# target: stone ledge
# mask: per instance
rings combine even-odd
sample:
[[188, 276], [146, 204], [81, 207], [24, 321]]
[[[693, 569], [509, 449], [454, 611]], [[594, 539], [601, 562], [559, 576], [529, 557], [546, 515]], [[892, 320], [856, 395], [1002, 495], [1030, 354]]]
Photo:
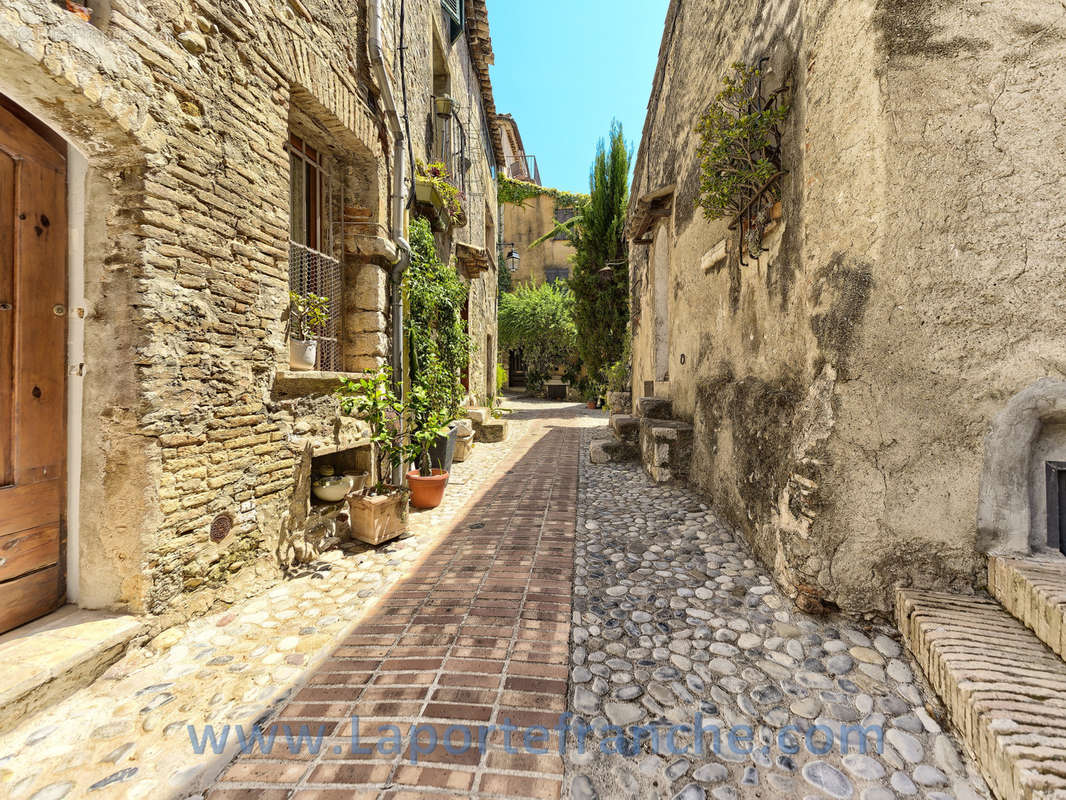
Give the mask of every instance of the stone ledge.
[[1066, 559], [1056, 554], [1045, 558], [1020, 559], [997, 557], [989, 558], [988, 583], [989, 592], [1015, 617], [1035, 633], [1037, 637], [1062, 658], [1066, 658]]
[[907, 646], [945, 704], [953, 726], [974, 753], [981, 772], [1000, 800], [1059, 800], [1066, 797], [1066, 721], [1066, 664], [1019, 622], [989, 598], [899, 589], [896, 600], [896, 619]]
[[316, 371], [279, 370], [275, 375], [273, 391], [275, 395], [281, 397], [298, 397], [310, 395], [320, 395], [332, 394], [342, 379], [349, 379], [356, 380], [368, 377], [369, 373], [356, 373]]
[[0, 674], [0, 732], [13, 727], [26, 716], [46, 706], [59, 701], [92, 682], [123, 654], [129, 641], [145, 630], [145, 625], [135, 617], [83, 610], [69, 604], [41, 619], [0, 636], [0, 662], [6, 667]]

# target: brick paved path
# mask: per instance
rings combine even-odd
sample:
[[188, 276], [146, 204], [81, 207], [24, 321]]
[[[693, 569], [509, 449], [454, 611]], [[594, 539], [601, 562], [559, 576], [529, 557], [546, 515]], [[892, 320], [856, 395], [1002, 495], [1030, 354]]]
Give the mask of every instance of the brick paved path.
[[[555, 734], [532, 739], [527, 750], [522, 737], [531, 725], [554, 726], [565, 709], [572, 569], [577, 497], [580, 429], [536, 423], [494, 484], [462, 515], [449, 535], [415, 572], [399, 583], [270, 723], [265, 733], [278, 735], [268, 754], [264, 746], [239, 757], [208, 795], [208, 800], [296, 798], [300, 800], [344, 800], [500, 796], [520, 798], [557, 798], [561, 795], [563, 767]], [[304, 724], [310, 737], [324, 734], [318, 754], [287, 743], [286, 732], [295, 740]], [[411, 745], [411, 730], [417, 731], [418, 749], [429, 750], [432, 736], [438, 739], [433, 752], [417, 755]], [[351, 718], [359, 717], [358, 748], [371, 753], [354, 752]], [[515, 735], [498, 728], [508, 722], [520, 729]], [[470, 732], [471, 746], [464, 750], [464, 731]], [[442, 744], [449, 733], [450, 752]]]

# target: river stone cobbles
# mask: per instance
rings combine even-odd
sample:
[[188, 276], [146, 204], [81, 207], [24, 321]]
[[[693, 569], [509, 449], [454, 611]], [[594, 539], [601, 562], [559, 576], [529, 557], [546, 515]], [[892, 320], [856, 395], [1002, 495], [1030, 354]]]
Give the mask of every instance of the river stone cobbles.
[[[566, 758], [572, 796], [674, 800], [750, 800], [768, 796], [879, 800], [939, 791], [957, 800], [989, 797], [971, 761], [961, 758], [953, 737], [941, 730], [924, 706], [932, 698], [898, 642], [896, 631], [884, 624], [858, 623], [840, 616], [810, 617], [798, 611], [775, 587], [742, 540], [717, 518], [703, 499], [682, 486], [653, 483], [636, 463], [589, 464], [587, 430], [583, 446], [574, 577], [570, 711], [624, 732], [622, 752], [601, 752], [599, 734], [592, 733], [580, 758], [569, 749]], [[884, 728], [884, 753], [878, 753], [876, 731], [870, 732], [865, 753], [858, 752], [860, 731], [852, 729], [848, 754], [840, 751], [841, 725]], [[696, 752], [695, 714], [705, 727], [703, 752]], [[667, 733], [672, 730], [676, 752], [669, 751]], [[736, 737], [734, 751], [728, 739], [731, 726]], [[835, 739], [823, 753], [827, 733]]]

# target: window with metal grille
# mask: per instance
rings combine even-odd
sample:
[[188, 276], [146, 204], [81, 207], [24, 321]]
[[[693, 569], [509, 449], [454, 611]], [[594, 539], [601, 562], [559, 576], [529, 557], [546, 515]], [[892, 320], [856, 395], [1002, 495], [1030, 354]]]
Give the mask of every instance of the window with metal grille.
[[340, 347], [343, 294], [341, 262], [334, 256], [334, 227], [332, 194], [335, 189], [322, 152], [295, 135], [291, 135], [288, 148], [290, 159], [290, 289], [302, 295], [311, 293], [329, 298], [329, 309], [326, 324], [319, 330], [316, 368], [325, 371], [340, 371], [342, 363]]
[[545, 268], [545, 282], [549, 284], [553, 284], [561, 280], [564, 281], [569, 279], [570, 275], [570, 270], [567, 268]]
[[[573, 218], [577, 214], [576, 209], [572, 208], [561, 208], [556, 210], [555, 214], [555, 218], [559, 223], [564, 223]], [[553, 238], [553, 240], [564, 240], [568, 239], [568, 234], [564, 231], [559, 231]]]

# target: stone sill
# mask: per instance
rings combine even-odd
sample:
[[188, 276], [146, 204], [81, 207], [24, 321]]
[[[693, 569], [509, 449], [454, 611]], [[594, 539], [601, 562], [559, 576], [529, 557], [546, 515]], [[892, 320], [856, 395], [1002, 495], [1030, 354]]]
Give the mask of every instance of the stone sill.
[[356, 380], [368, 377], [368, 373], [356, 373], [342, 372], [280, 370], [275, 374], [274, 391], [278, 397], [299, 397], [311, 395], [330, 395], [335, 391], [342, 379], [349, 379]]
[[371, 446], [372, 442], [369, 438], [317, 446], [313, 447], [312, 453], [313, 457], [317, 457], [334, 454], [345, 450], [362, 448]]

